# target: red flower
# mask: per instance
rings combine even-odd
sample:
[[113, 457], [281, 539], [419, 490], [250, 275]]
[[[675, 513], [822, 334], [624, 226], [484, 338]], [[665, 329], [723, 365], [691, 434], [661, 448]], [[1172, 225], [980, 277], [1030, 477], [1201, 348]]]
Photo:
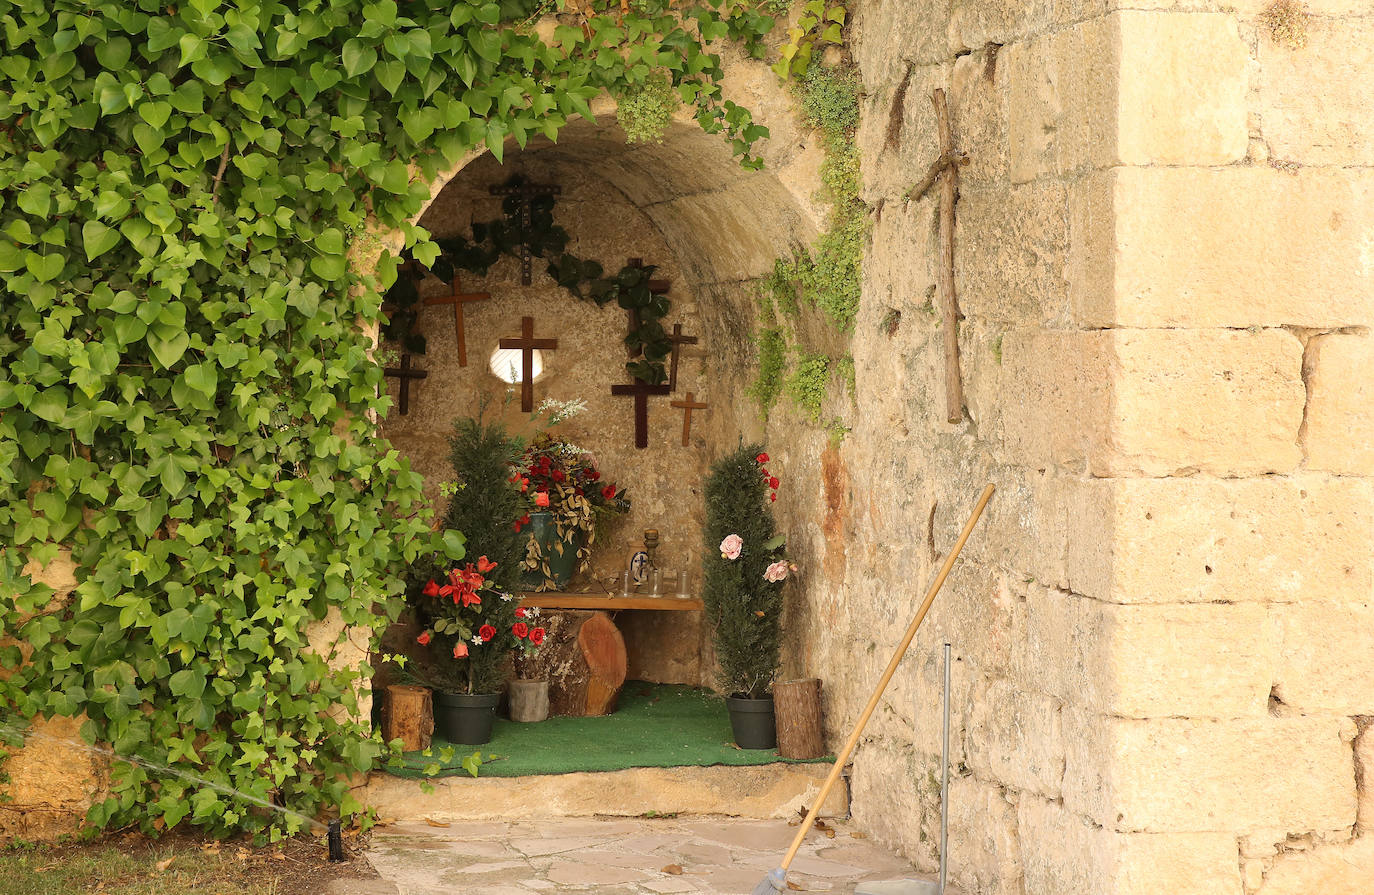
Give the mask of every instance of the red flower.
[[540, 492], [535, 495], [534, 503], [538, 507], [548, 507], [550, 503], [549, 496], [546, 492]]
[[523, 607], [518, 607], [515, 611], [515, 617], [522, 619], [527, 617], [527, 610]]
[[465, 591], [461, 595], [462, 604], [465, 608], [471, 605], [481, 605], [481, 598], [475, 593], [469, 591]]
[[769, 486], [775, 490], [779, 487], [780, 481], [777, 477], [771, 477], [769, 480]]
[[480, 573], [484, 575], [497, 567], [497, 563], [488, 560], [487, 556], [483, 555], [478, 558], [476, 565], [476, 570]]
[[765, 479], [769, 479], [769, 472], [765, 467], [760, 470], [762, 475]]
[[602, 488], [602, 495], [604, 499], [609, 500], [613, 499], [616, 494], [616, 489], [614, 484], [609, 484]]
[[518, 521], [513, 524], [513, 528], [516, 533], [518, 533], [521, 531], [522, 527], [521, 523]]
[[760, 464], [769, 462], [769, 455], [766, 453], [761, 453], [756, 456], [756, 462], [760, 463]]
[[539, 646], [543, 644], [545, 637], [545, 630], [541, 627], [537, 627], [529, 632], [529, 639], [535, 646]]
[[468, 656], [468, 648], [466, 643], [460, 641], [455, 646], [453, 652], [454, 659], [466, 657]]
[[424, 630], [417, 638], [417, 641], [422, 645], [428, 645], [431, 641], [431, 634], [428, 630]]
[[600, 472], [594, 469], [586, 474], [587, 479], [594, 482], [599, 480], [600, 476]]
[[521, 487], [520, 489], [522, 493], [527, 492], [529, 484], [529, 478], [521, 478]]
[[559, 469], [554, 469], [552, 473], [552, 478], [554, 482], [561, 483], [565, 481], [566, 477], [565, 473]]
[[525, 638], [529, 632], [528, 625], [524, 622], [517, 622], [512, 627], [512, 633], [519, 639]]
[[772, 493], [771, 495], [770, 493], [770, 502], [775, 502], [777, 498], [777, 497], [776, 493]]
[[439, 587], [434, 580], [431, 579], [424, 587], [423, 592], [424, 596], [433, 597], [439, 595]]
[[496, 634], [496, 629], [488, 624], [483, 624], [478, 631], [478, 635], [484, 643], [492, 640]]

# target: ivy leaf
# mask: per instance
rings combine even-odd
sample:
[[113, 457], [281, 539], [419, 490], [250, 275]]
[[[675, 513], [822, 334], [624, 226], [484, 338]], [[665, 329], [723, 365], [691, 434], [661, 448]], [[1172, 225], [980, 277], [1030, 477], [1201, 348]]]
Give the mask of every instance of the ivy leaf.
[[92, 260], [107, 252], [120, 242], [121, 236], [117, 230], [94, 220], [87, 220], [82, 227], [82, 236], [84, 249], [88, 260]]
[[345, 42], [342, 51], [342, 59], [345, 71], [350, 78], [358, 76], [370, 70], [377, 62], [377, 53], [374, 47], [356, 38], [352, 38]]
[[466, 538], [462, 533], [454, 530], [445, 530], [442, 540], [444, 553], [447, 558], [455, 562], [462, 560], [466, 554], [465, 542]]
[[164, 368], [169, 369], [183, 356], [191, 340], [185, 331], [177, 331], [173, 336], [165, 338], [155, 334], [151, 334], [148, 339], [148, 343], [154, 355]]
[[188, 385], [193, 388], [208, 396], [213, 396], [217, 387], [218, 375], [213, 364], [207, 362], [193, 365], [186, 368], [184, 376]]

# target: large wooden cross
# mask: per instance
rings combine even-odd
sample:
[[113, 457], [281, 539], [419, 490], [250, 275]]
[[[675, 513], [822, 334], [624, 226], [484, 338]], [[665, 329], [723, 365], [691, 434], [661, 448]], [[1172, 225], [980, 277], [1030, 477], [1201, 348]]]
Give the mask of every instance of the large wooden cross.
[[[528, 233], [532, 226], [532, 215], [531, 204], [533, 199], [539, 196], [561, 194], [561, 187], [556, 185], [538, 184], [530, 182], [518, 183], [489, 187], [490, 194], [496, 196], [516, 196], [520, 204], [520, 219], [523, 235]], [[522, 238], [520, 246], [522, 269], [522, 285], [532, 285], [532, 257], [527, 242]]]
[[631, 384], [613, 385], [610, 392], [614, 396], [630, 396], [634, 397], [635, 445], [638, 449], [648, 448], [648, 409], [647, 400], [649, 396], [666, 396], [671, 392], [667, 385], [651, 385], [642, 381], [636, 381]]
[[[671, 288], [671, 282], [664, 279], [652, 279], [647, 283], [651, 294], [658, 295], [667, 294]], [[637, 310], [627, 310], [627, 333], [633, 333], [641, 326]], [[637, 269], [644, 267], [643, 258], [627, 258], [627, 267]], [[632, 358], [642, 354], [642, 348], [631, 348], [627, 345], [627, 355]]]
[[522, 334], [520, 338], [502, 338], [499, 342], [499, 347], [505, 349], [519, 349], [522, 353], [521, 407], [523, 412], [533, 412], [533, 351], [537, 349], [544, 350], [555, 350], [558, 346], [558, 339], [534, 339], [534, 318], [527, 316], [522, 318]]
[[672, 349], [670, 362], [669, 381], [670, 390], [676, 391], [680, 349], [681, 345], [694, 345], [698, 343], [698, 337], [682, 334], [682, 324], [674, 324], [672, 332], [668, 337], [672, 344]]
[[681, 444], [685, 447], [689, 445], [692, 414], [694, 410], [705, 409], [709, 406], [705, 403], [695, 401], [695, 393], [688, 391], [686, 395], [686, 401], [670, 401], [670, 406], [684, 410], [684, 420]]
[[399, 378], [399, 413], [403, 416], [408, 414], [409, 402], [409, 389], [411, 380], [421, 380], [427, 378], [427, 371], [411, 368], [411, 356], [408, 352], [401, 355], [400, 368], [388, 368], [384, 370], [386, 376]]
[[460, 278], [456, 273], [450, 285], [451, 294], [447, 296], [434, 296], [423, 299], [425, 306], [434, 306], [448, 304], [453, 306], [455, 322], [455, 330], [458, 353], [459, 366], [467, 367], [467, 355], [465, 341], [465, 323], [463, 305], [466, 303], [490, 299], [490, 294], [485, 292], [465, 294], [461, 291]]

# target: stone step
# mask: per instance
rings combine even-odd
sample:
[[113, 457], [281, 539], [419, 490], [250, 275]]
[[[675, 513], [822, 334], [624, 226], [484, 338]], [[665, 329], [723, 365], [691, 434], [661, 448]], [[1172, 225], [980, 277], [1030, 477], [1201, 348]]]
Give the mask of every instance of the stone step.
[[[447, 777], [425, 782], [376, 773], [353, 794], [386, 820], [509, 820], [568, 817], [613, 816], [723, 815], [752, 818], [790, 818], [810, 807], [832, 765], [824, 764], [774, 764], [745, 767], [702, 767], [638, 768], [608, 772], [516, 777]], [[849, 808], [848, 779], [843, 777], [833, 788], [821, 811], [825, 817], [847, 817]]]

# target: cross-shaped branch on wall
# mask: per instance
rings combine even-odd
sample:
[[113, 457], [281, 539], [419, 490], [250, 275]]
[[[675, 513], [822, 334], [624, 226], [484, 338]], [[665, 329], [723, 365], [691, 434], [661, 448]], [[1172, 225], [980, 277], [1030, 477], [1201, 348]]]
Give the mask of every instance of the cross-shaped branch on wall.
[[536, 197], [548, 195], [561, 195], [561, 187], [554, 185], [519, 182], [521, 183], [493, 186], [489, 188], [490, 194], [496, 196], [517, 196], [520, 204], [520, 219], [522, 230], [522, 238], [520, 244], [520, 255], [522, 267], [522, 285], [529, 286], [532, 282], [532, 256], [524, 234], [528, 234], [532, 226], [532, 216], [531, 203]]
[[460, 366], [467, 367], [467, 356], [465, 340], [465, 323], [463, 307], [464, 303], [486, 300], [491, 297], [489, 293], [484, 292], [465, 294], [461, 292], [460, 277], [456, 273], [450, 285], [451, 294], [447, 296], [434, 296], [423, 299], [425, 306], [435, 306], [449, 304], [453, 306], [455, 321], [455, 332]]
[[554, 350], [558, 348], [558, 339], [534, 339], [534, 317], [522, 317], [522, 335], [518, 338], [503, 338], [499, 340], [499, 347], [505, 349], [519, 349], [522, 353], [521, 404], [523, 412], [533, 412], [533, 350]]

